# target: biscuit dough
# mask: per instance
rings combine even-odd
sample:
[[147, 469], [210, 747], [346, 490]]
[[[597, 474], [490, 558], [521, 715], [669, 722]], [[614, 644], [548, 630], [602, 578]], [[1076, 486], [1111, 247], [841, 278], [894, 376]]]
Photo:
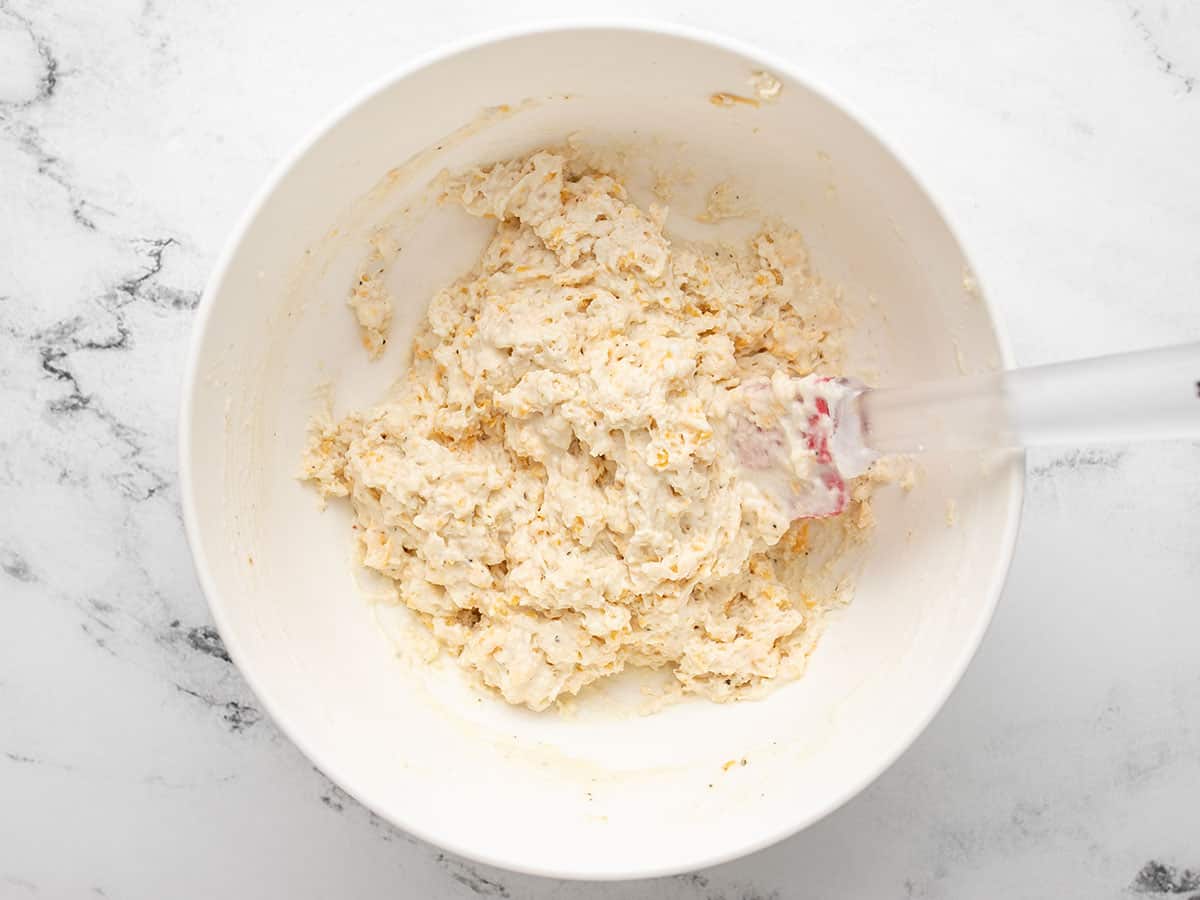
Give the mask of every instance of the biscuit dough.
[[726, 424], [733, 389], [748, 379], [838, 371], [843, 322], [834, 291], [812, 271], [800, 236], [781, 227], [763, 231], [746, 246], [702, 246], [667, 240], [664, 208], [635, 206], [620, 181], [558, 152], [539, 152], [453, 178], [446, 197], [472, 215], [496, 219], [496, 231], [474, 270], [434, 296], [414, 343], [411, 369], [390, 400], [367, 412], [314, 420], [302, 472], [325, 496], [350, 497], [363, 564], [395, 580], [400, 599], [424, 620], [442, 646], [509, 702], [539, 710], [629, 666], [668, 667], [682, 692], [728, 701], [800, 673], [826, 610], [846, 598], [837, 558], [870, 527], [869, 478], [852, 485], [849, 506], [841, 517], [794, 523], [751, 482], [739, 478]]

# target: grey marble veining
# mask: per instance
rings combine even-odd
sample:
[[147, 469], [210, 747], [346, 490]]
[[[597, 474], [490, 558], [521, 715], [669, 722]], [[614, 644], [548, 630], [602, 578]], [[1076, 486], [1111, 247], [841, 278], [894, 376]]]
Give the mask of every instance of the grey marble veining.
[[[1015, 565], [994, 625], [958, 691], [913, 749], [863, 794], [806, 832], [746, 859], [689, 876], [623, 885], [571, 884], [520, 876], [461, 861], [393, 829], [340, 792], [279, 735], [231, 666], [193, 576], [180, 519], [175, 465], [177, 397], [194, 308], [221, 243], [252, 191], [286, 149], [350, 92], [418, 53], [472, 31], [564, 14], [549, 2], [483, 9], [458, 1], [421, 9], [359, 0], [342, 3], [0, 0], [0, 521], [0, 897], [326, 897], [677, 898], [689, 900], [792, 898], [1200, 898], [1200, 446], [1186, 443], [1032, 454], [1025, 519]], [[999, 4], [839, 2], [835, 4], [689, 4], [689, 22], [755, 42], [821, 77], [903, 151], [963, 227], [1023, 363], [1200, 337], [1200, 6], [1183, 0]], [[679, 5], [620, 1], [605, 7], [613, 15], [677, 17]]]

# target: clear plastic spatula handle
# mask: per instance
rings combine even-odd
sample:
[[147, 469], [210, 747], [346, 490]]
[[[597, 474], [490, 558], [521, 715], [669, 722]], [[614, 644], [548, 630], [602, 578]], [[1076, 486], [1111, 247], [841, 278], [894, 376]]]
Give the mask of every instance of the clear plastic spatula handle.
[[1183, 345], [896, 388], [866, 389], [852, 403], [851, 419], [861, 420], [861, 440], [870, 455], [944, 449], [976, 449], [1134, 442], [1172, 438], [1200, 438], [1200, 342]]

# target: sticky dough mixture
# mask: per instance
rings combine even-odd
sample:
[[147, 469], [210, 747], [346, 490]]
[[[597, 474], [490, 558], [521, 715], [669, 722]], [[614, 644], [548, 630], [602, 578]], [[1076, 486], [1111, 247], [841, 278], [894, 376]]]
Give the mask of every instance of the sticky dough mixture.
[[752, 484], [739, 478], [726, 431], [732, 389], [749, 378], [839, 370], [841, 321], [836, 294], [812, 272], [802, 240], [784, 228], [763, 231], [746, 246], [692, 246], [664, 236], [665, 208], [635, 206], [620, 182], [561, 153], [542, 152], [452, 178], [446, 199], [496, 223], [495, 233], [474, 270], [434, 296], [414, 343], [411, 369], [391, 399], [367, 413], [314, 420], [302, 471], [327, 496], [350, 497], [363, 564], [395, 580], [399, 598], [425, 621], [439, 643], [509, 702], [539, 710], [629, 666], [667, 667], [681, 692], [729, 700], [800, 673], [826, 610], [845, 598], [837, 559], [870, 528], [869, 481], [854, 484], [848, 511], [835, 518], [793, 523]]

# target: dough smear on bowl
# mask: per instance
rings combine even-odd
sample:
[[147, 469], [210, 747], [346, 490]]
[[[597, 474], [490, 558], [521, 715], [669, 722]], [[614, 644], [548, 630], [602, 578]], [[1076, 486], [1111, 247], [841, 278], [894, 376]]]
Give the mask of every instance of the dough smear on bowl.
[[840, 335], [846, 328], [834, 291], [813, 272], [800, 236], [782, 226], [762, 231], [745, 246], [687, 244], [664, 236], [665, 208], [635, 206], [620, 182], [563, 152], [539, 152], [452, 178], [446, 197], [473, 215], [497, 220], [495, 233], [474, 270], [434, 296], [413, 347], [411, 370], [390, 399], [368, 412], [314, 420], [302, 472], [325, 496], [350, 497], [363, 564], [394, 580], [401, 600], [425, 621], [440, 644], [507, 701], [539, 710], [629, 666], [668, 667], [682, 692], [724, 702], [800, 674], [827, 609], [847, 599], [849, 585], [835, 563], [870, 530], [870, 477], [854, 483], [848, 510], [835, 518], [791, 523], [754, 485], [741, 478], [726, 435], [730, 393], [740, 382], [773, 374], [841, 373]]

